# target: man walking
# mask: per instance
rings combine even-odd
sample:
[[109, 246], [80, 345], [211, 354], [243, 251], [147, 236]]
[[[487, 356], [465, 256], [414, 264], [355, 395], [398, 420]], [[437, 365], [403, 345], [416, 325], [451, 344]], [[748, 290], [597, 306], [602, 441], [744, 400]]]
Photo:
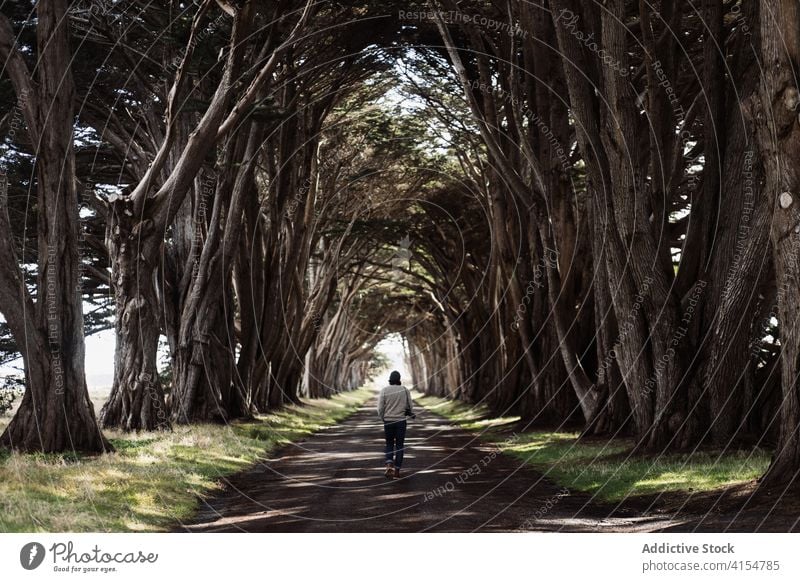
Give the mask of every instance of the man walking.
[[415, 418], [410, 392], [401, 383], [401, 377], [399, 371], [392, 371], [389, 378], [389, 385], [383, 388], [379, 394], [377, 411], [380, 418], [384, 422], [385, 443], [385, 459], [386, 465], [385, 474], [387, 478], [399, 479], [403, 458], [404, 440], [407, 426], [406, 417]]

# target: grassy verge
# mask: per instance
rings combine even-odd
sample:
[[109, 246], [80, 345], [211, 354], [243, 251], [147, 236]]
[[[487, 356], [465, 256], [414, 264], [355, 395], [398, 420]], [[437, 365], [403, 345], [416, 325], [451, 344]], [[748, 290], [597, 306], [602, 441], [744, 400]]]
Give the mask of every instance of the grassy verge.
[[250, 466], [266, 453], [281, 445], [301, 439], [348, 416], [372, 395], [371, 390], [364, 389], [338, 395], [329, 400], [307, 400], [304, 406], [291, 406], [253, 421], [224, 425], [196, 425], [176, 428], [173, 433], [143, 433], [138, 435], [108, 432], [117, 453], [93, 457], [70, 455], [23, 455], [0, 451], [0, 532], [45, 531], [49, 532], [80, 531], [102, 532], [163, 531], [194, 514], [198, 498], [220, 488], [220, 479]]
[[431, 411], [447, 418], [467, 430], [479, 433], [483, 440], [495, 443], [501, 451], [527, 463], [564, 487], [593, 494], [600, 500], [616, 502], [628, 497], [666, 492], [703, 492], [750, 481], [762, 475], [769, 464], [770, 454], [762, 449], [746, 451], [700, 451], [690, 455], [672, 454], [655, 457], [628, 456], [634, 444], [630, 439], [620, 438], [610, 439], [600, 438], [578, 439], [578, 433], [534, 431], [512, 434], [509, 429], [520, 419], [516, 417], [489, 418], [487, 409], [429, 396], [416, 396], [415, 400]]

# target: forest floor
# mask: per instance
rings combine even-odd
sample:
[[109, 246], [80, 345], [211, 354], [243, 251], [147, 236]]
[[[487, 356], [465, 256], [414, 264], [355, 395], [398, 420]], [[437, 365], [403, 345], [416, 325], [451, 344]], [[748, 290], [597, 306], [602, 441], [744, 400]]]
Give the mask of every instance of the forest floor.
[[427, 409], [409, 423], [403, 474], [400, 480], [387, 480], [382, 473], [382, 430], [371, 400], [343, 422], [279, 449], [249, 469], [225, 480], [224, 489], [204, 499], [194, 520], [180, 525], [177, 531], [202, 532], [402, 532], [542, 531], [588, 532], [719, 531], [800, 531], [800, 503], [797, 492], [761, 492], [756, 496], [754, 480], [704, 491], [667, 490], [613, 501], [558, 483], [513, 454], [501, 452], [503, 445], [486, 439]]

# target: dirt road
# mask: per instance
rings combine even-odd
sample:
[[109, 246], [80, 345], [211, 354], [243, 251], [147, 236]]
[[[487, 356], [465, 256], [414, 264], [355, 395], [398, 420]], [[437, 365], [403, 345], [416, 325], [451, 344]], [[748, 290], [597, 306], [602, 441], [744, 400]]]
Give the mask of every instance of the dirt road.
[[400, 480], [388, 480], [383, 476], [382, 431], [372, 401], [342, 423], [280, 450], [251, 469], [227, 480], [224, 492], [204, 501], [194, 523], [182, 524], [177, 531], [202, 532], [407, 532], [544, 531], [592, 532], [605, 531], [723, 531], [736, 516], [734, 530], [788, 530], [786, 522], [775, 528], [763, 524], [756, 526], [763, 514], [691, 514], [678, 516], [637, 502], [621, 506], [592, 503], [587, 495], [568, 492], [517, 461], [497, 453], [496, 449], [442, 418], [425, 411], [409, 424], [403, 475]]

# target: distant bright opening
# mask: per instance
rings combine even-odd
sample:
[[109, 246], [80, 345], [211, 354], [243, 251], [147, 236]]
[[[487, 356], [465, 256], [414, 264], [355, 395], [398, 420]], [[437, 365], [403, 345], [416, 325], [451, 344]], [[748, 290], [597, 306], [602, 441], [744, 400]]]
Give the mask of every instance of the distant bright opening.
[[402, 337], [398, 334], [390, 334], [379, 342], [374, 349], [384, 355], [388, 362], [386, 370], [384, 370], [382, 375], [377, 378], [377, 384], [381, 386], [388, 382], [388, 373], [392, 370], [398, 370], [401, 374], [403, 384], [410, 384], [410, 372], [405, 369], [404, 352], [404, 347]]

